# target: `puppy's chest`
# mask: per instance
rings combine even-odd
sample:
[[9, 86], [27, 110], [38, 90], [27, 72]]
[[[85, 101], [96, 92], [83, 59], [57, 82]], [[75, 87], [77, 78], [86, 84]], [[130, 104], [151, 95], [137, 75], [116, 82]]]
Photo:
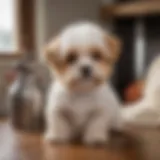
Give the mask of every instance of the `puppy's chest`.
[[98, 97], [90, 96], [73, 96], [68, 99], [68, 107], [67, 105], [68, 110], [71, 114], [74, 119], [75, 122], [79, 124], [83, 123], [87, 118], [88, 120], [88, 118], [92, 113], [97, 111], [101, 106], [98, 105], [101, 105], [97, 102], [99, 102], [97, 98]]

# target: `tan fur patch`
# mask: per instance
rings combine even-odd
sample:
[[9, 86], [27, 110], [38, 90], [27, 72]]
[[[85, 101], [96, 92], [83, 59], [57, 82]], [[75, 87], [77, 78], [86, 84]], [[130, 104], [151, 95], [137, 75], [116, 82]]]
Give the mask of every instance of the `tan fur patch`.
[[57, 72], [61, 72], [60, 73], [64, 72], [65, 65], [63, 61], [60, 56], [59, 49], [60, 41], [59, 37], [57, 37], [51, 41], [46, 47], [45, 52], [45, 57], [50, 66]]
[[94, 55], [92, 54], [96, 54], [94, 53], [99, 54], [100, 58], [98, 62], [101, 63], [105, 62], [105, 65], [107, 63], [108, 64], [112, 64], [112, 57], [111, 57], [106, 53], [104, 52], [107, 52], [97, 47], [93, 47], [89, 49], [91, 50], [89, 51], [92, 57]]
[[120, 55], [121, 49], [121, 45], [122, 45], [120, 41], [117, 37], [108, 35], [109, 36], [105, 36], [106, 42], [108, 44], [109, 50], [111, 54], [111, 60], [115, 63], [118, 59]]

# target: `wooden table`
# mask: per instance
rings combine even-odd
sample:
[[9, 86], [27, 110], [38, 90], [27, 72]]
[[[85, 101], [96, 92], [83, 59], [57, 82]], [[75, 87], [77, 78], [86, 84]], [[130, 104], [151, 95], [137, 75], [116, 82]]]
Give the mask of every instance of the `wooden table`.
[[139, 159], [134, 148], [121, 148], [101, 147], [97, 148], [84, 146], [79, 144], [80, 145], [53, 145], [45, 144], [41, 135], [39, 134], [20, 133], [13, 130], [12, 128], [6, 120], [1, 120], [0, 123], [0, 160], [135, 160]]

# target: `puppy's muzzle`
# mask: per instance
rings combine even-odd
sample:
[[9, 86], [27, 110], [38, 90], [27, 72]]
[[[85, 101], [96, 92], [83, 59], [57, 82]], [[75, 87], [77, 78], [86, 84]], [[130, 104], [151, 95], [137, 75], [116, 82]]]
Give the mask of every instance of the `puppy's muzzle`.
[[88, 78], [91, 77], [92, 73], [92, 70], [90, 66], [84, 66], [82, 67], [81, 68], [81, 74], [84, 78]]

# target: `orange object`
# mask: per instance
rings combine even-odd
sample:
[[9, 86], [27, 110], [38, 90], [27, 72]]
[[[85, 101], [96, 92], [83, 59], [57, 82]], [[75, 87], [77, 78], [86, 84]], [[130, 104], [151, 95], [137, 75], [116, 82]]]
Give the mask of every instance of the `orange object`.
[[133, 102], [138, 100], [142, 95], [144, 84], [144, 82], [142, 81], [137, 81], [133, 83], [126, 88], [124, 92], [124, 98], [126, 102]]

